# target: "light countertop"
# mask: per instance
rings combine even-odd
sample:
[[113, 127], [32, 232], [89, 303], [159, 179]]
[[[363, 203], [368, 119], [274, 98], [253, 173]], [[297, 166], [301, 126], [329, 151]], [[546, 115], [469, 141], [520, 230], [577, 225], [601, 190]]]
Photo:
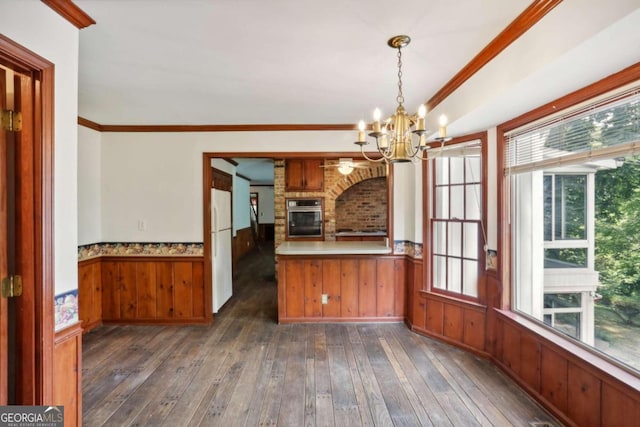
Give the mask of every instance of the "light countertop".
[[354, 241], [286, 241], [276, 248], [276, 255], [341, 255], [364, 254], [392, 254], [392, 248], [384, 244], [384, 242]]
[[342, 231], [334, 233], [337, 236], [379, 236], [386, 237], [387, 233], [384, 231]]

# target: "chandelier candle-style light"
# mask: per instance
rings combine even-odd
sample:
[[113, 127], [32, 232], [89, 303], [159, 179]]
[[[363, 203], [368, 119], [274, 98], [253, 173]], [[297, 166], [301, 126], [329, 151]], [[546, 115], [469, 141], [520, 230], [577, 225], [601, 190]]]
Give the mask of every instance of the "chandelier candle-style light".
[[[382, 157], [378, 159], [370, 159], [364, 151], [364, 146], [369, 144], [365, 137], [366, 123], [361, 120], [358, 125], [358, 138], [355, 144], [360, 146], [361, 153], [368, 161], [385, 161], [390, 163], [416, 161], [424, 158], [419, 154], [430, 148], [426, 136], [425, 122], [426, 108], [424, 104], [420, 105], [417, 114], [408, 115], [403, 105], [404, 101], [402, 89], [402, 48], [407, 46], [411, 40], [408, 35], [399, 35], [391, 38], [387, 42], [390, 47], [398, 49], [398, 94], [396, 98], [398, 105], [394, 114], [381, 123], [381, 112], [377, 107], [372, 115], [374, 120], [371, 126], [371, 131], [368, 135], [376, 139], [376, 146]], [[443, 142], [449, 140], [446, 134], [447, 117], [442, 115], [439, 120], [439, 136], [432, 141]], [[417, 136], [417, 142], [414, 142], [413, 134]]]

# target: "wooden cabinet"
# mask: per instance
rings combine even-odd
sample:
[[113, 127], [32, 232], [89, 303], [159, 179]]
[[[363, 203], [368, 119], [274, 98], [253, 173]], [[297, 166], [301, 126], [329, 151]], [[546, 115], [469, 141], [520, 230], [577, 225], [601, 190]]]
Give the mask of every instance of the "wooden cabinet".
[[324, 187], [324, 170], [321, 166], [325, 162], [321, 159], [288, 159], [285, 163], [285, 191], [323, 191]]
[[312, 257], [296, 256], [280, 256], [278, 266], [278, 298], [279, 322], [314, 321], [356, 321], [403, 320], [405, 312], [405, 259], [389, 256], [365, 255], [361, 256]]

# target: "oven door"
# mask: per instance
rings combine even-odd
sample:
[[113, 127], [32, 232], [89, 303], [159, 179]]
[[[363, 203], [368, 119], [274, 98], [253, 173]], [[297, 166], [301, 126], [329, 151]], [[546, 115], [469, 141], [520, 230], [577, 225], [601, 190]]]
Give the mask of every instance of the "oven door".
[[322, 210], [316, 208], [308, 209], [297, 207], [299, 208], [291, 208], [288, 212], [288, 221], [287, 234], [289, 238], [314, 237], [322, 237]]

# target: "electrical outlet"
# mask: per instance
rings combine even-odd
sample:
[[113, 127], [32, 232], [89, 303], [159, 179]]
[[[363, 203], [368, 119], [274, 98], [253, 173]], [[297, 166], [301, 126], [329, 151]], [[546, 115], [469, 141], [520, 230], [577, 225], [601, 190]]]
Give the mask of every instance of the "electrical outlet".
[[145, 231], [146, 229], [146, 221], [143, 219], [139, 219], [138, 222], [138, 230], [141, 231]]
[[328, 298], [329, 300], [328, 294], [322, 294], [321, 299], [321, 303], [324, 305], [328, 304]]

